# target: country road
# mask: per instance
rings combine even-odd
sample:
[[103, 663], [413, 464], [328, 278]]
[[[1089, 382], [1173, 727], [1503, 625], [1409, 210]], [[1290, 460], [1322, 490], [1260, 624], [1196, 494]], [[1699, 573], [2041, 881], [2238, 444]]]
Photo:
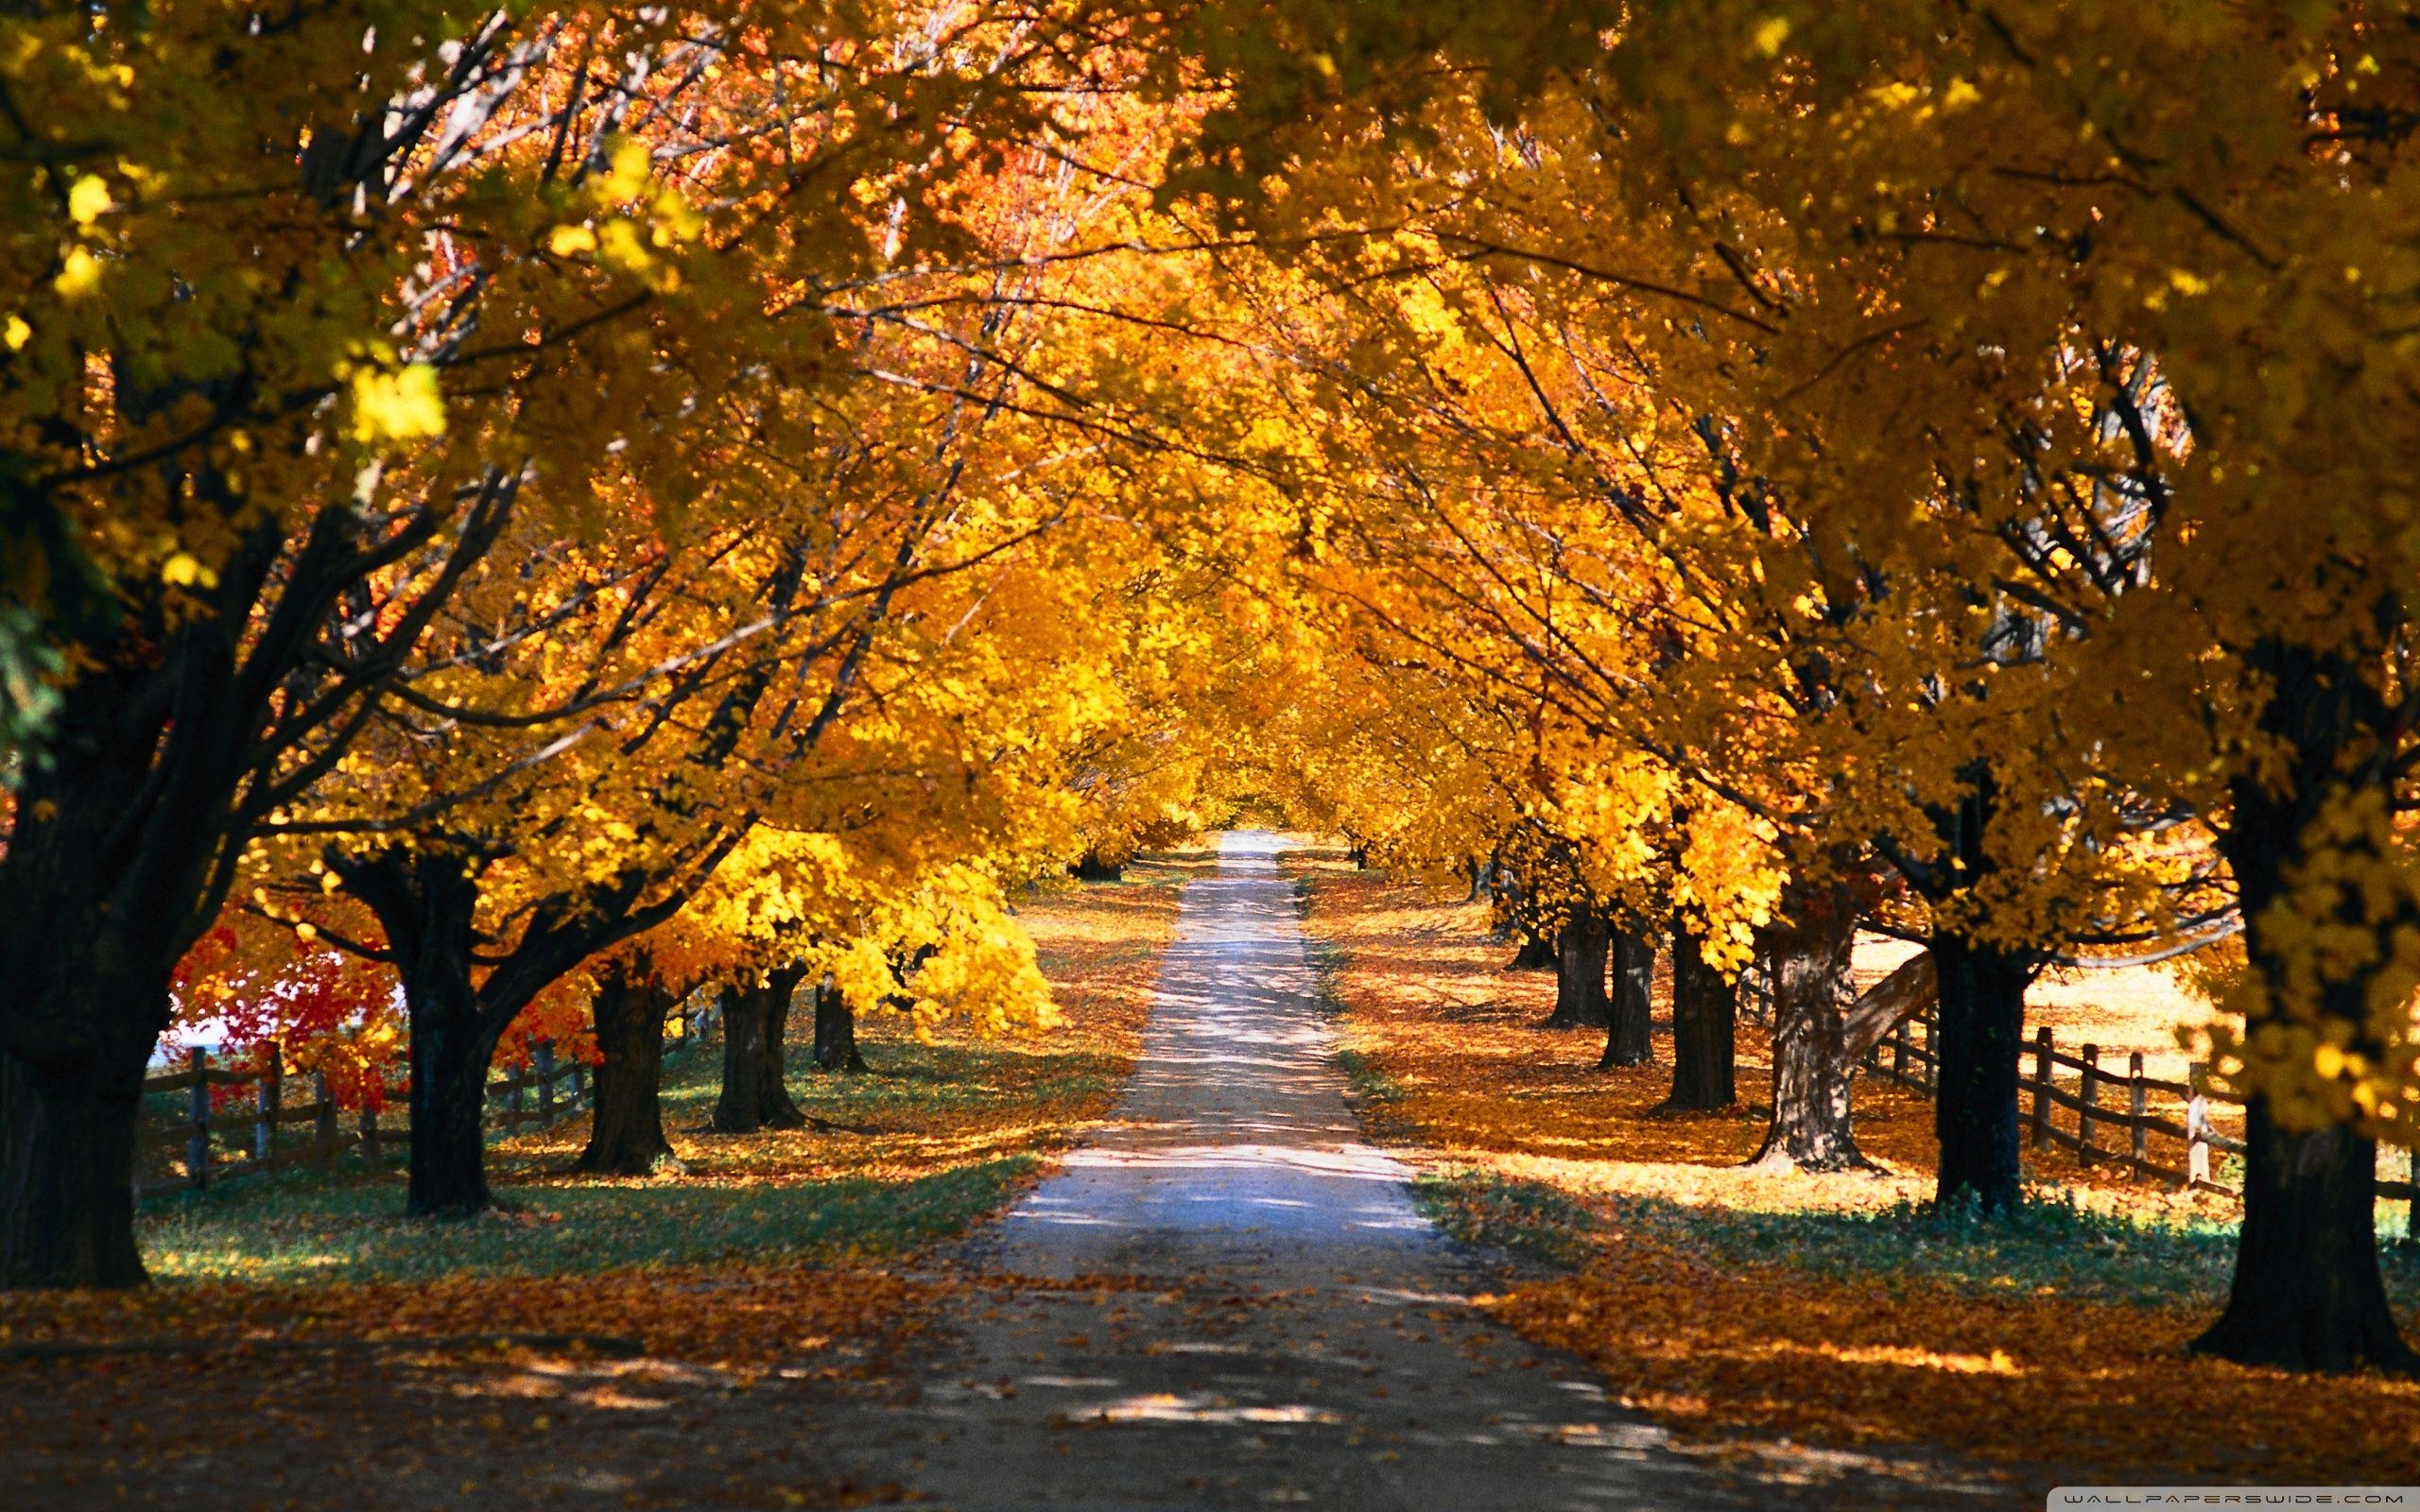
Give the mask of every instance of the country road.
[[1330, 1508], [1686, 1508], [1772, 1504], [1789, 1491], [1668, 1451], [1661, 1430], [1607, 1403], [1581, 1369], [1486, 1323], [1465, 1297], [1501, 1266], [1443, 1238], [1414, 1208], [1401, 1164], [1362, 1140], [1349, 1107], [1273, 834], [1226, 833], [1217, 874], [1191, 883], [1160, 981], [1140, 1061], [1109, 1130], [959, 1254], [979, 1273], [1038, 1283], [991, 1285], [910, 1408], [881, 1418], [885, 1471], [955, 1512], [1304, 1505]]

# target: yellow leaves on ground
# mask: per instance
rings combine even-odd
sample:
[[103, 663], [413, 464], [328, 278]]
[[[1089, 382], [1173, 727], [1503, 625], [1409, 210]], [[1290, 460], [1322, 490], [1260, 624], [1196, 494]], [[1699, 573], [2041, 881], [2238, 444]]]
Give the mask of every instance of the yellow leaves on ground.
[[112, 207], [112, 199], [106, 181], [95, 176], [86, 175], [76, 180], [69, 191], [67, 204], [71, 219], [79, 226], [89, 226]]
[[1490, 1313], [1529, 1337], [1579, 1353], [1606, 1375], [1610, 1391], [1693, 1438], [1718, 1440], [1731, 1433], [1782, 1434], [1841, 1445], [1923, 1443], [1986, 1461], [2087, 1463], [2128, 1477], [2189, 1476], [2290, 1484], [2391, 1482], [2409, 1472], [2420, 1414], [2420, 1384], [2370, 1378], [2312, 1380], [2184, 1355], [2199, 1314], [2056, 1300], [1979, 1301], [1939, 1288], [1835, 1282], [1778, 1269], [1726, 1274], [1688, 1265], [1632, 1240], [1605, 1246], [1580, 1276], [1524, 1285], [1486, 1301]]
[[[153, 1495], [168, 1478], [208, 1468], [212, 1481], [268, 1505], [316, 1496], [359, 1504], [484, 1505], [492, 1483], [517, 1496], [609, 1493], [614, 1506], [784, 1505], [843, 1506], [898, 1500], [896, 1489], [870, 1490], [825, 1468], [735, 1452], [744, 1424], [772, 1422], [794, 1443], [799, 1418], [882, 1387], [879, 1381], [960, 1288], [872, 1267], [717, 1266], [613, 1273], [580, 1279], [443, 1280], [408, 1285], [280, 1288], [202, 1284], [133, 1293], [10, 1293], [0, 1303], [0, 1366], [12, 1388], [0, 1394], [0, 1483], [61, 1487], [71, 1499], [95, 1503]], [[5, 1361], [18, 1348], [172, 1343], [213, 1344], [207, 1352], [138, 1352], [95, 1359]], [[664, 1453], [652, 1430], [689, 1426], [700, 1411], [715, 1414], [713, 1435], [683, 1434], [682, 1452]]]
[[53, 286], [60, 296], [71, 301], [83, 299], [94, 293], [100, 284], [101, 265], [89, 250], [80, 246], [69, 249], [64, 255], [60, 271], [53, 281]]
[[9, 1293], [0, 1328], [0, 1349], [123, 1344], [133, 1341], [244, 1343], [370, 1342], [516, 1333], [583, 1337], [613, 1348], [626, 1341], [650, 1354], [702, 1363], [757, 1365], [799, 1353], [801, 1339], [899, 1342], [921, 1327], [935, 1290], [882, 1270], [857, 1267], [729, 1266], [605, 1273], [567, 1285], [559, 1278], [452, 1278], [404, 1284], [270, 1286], [209, 1281], [133, 1293]]

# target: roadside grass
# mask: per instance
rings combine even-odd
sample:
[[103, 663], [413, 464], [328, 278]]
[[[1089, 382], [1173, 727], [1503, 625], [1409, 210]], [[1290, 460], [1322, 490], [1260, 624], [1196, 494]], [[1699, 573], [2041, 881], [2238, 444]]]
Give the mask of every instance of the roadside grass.
[[1600, 1227], [1595, 1212], [1558, 1190], [1544, 1183], [1512, 1180], [1479, 1171], [1425, 1175], [1414, 1182], [1414, 1196], [1422, 1211], [1450, 1236], [1463, 1243], [1508, 1250], [1567, 1268], [1582, 1263], [1590, 1252], [1590, 1239]]
[[1345, 1074], [1352, 1095], [1367, 1103], [1386, 1104], [1399, 1101], [1404, 1096], [1403, 1089], [1367, 1056], [1355, 1050], [1345, 1049], [1339, 1052], [1339, 1062]]
[[[1993, 1220], [1907, 1202], [1881, 1210], [1769, 1211], [1688, 1204], [1640, 1196], [1579, 1197], [1549, 1184], [1473, 1169], [1426, 1175], [1415, 1188], [1427, 1212], [1455, 1237], [1576, 1268], [1593, 1257], [1598, 1235], [1627, 1239], [1717, 1268], [1776, 1267], [1822, 1280], [1943, 1289], [1966, 1297], [2049, 1297], [2146, 1307], [2214, 1307], [2222, 1300], [2231, 1272], [2235, 1237], [2231, 1228], [2196, 1220], [2176, 1224], [2135, 1222], [2053, 1197], [2032, 1196], [2013, 1214]], [[2420, 1258], [2397, 1249], [2386, 1261], [2392, 1285], [2420, 1304]]]
[[[2037, 1170], [2024, 1207], [2002, 1220], [1932, 1210], [1930, 1104], [1890, 1083], [1858, 1083], [1857, 1138], [1878, 1172], [1777, 1176], [1737, 1169], [1762, 1137], [1764, 1108], [1668, 1118], [1656, 1108], [1670, 1079], [1668, 1039], [1659, 1032], [1657, 1065], [1599, 1074], [1597, 1034], [1538, 1031], [1552, 997], [1550, 973], [1510, 973], [1478, 908], [1426, 900], [1416, 888], [1350, 869], [1338, 855], [1295, 853], [1287, 864], [1305, 884], [1307, 923], [1365, 1125], [1419, 1169], [1422, 1206], [1451, 1235], [1562, 1267], [1551, 1278], [1512, 1279], [1479, 1305], [1527, 1338], [1585, 1358], [1618, 1400], [1655, 1418], [1704, 1452], [1752, 1452], [1774, 1438], [1841, 1447], [1922, 1445], [2004, 1466], [2011, 1480], [2218, 1478], [2271, 1483], [2396, 1482], [2420, 1459], [2420, 1383], [2246, 1369], [2190, 1354], [2186, 1348], [2222, 1306], [2234, 1261], [2235, 1205], [2119, 1181], [2104, 1171]], [[2410, 1335], [2420, 1336], [2420, 1252], [2403, 1246], [2386, 1254], [2390, 1294]], [[1738, 1079], [1743, 1100], [1767, 1093], [1763, 1036], [1743, 1025]]]

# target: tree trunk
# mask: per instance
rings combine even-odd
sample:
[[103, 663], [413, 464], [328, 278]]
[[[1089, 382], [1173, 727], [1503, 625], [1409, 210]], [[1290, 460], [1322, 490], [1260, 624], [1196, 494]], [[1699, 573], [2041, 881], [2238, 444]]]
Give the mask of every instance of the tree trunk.
[[2019, 1200], [2021, 1180], [2018, 1098], [2025, 992], [2037, 970], [2029, 957], [1937, 931], [1928, 948], [1937, 980], [1939, 1038], [1935, 1117], [1939, 1149], [1936, 1203], [1943, 1208], [1972, 1199], [1989, 1215], [2013, 1211]]
[[660, 1098], [665, 1024], [679, 996], [655, 974], [652, 961], [642, 952], [607, 965], [591, 1005], [598, 1053], [591, 1137], [576, 1169], [604, 1175], [648, 1176], [675, 1158], [663, 1125]]
[[758, 1097], [764, 1126], [778, 1129], [804, 1128], [807, 1122], [786, 1087], [786, 1040], [788, 1018], [797, 991], [806, 973], [803, 966], [779, 968], [770, 974], [766, 985], [765, 1050], [761, 1064], [762, 1078]]
[[138, 1109], [149, 1048], [138, 1055], [127, 1047], [106, 1063], [97, 1056], [70, 1071], [43, 1071], [0, 1056], [0, 1117], [7, 1123], [0, 1177], [0, 1263], [9, 1287], [132, 1287], [148, 1280], [132, 1233], [132, 1197]]
[[487, 1077], [496, 1045], [527, 996], [491, 1005], [472, 980], [481, 863], [476, 852], [424, 843], [416, 848], [392, 848], [364, 856], [332, 856], [344, 886], [374, 912], [386, 932], [406, 1000], [411, 1074], [407, 1212], [415, 1216], [465, 1217], [494, 1205], [484, 1173], [484, 1101]]
[[[168, 1017], [167, 985], [181, 957], [220, 910], [262, 812], [237, 799], [257, 796], [302, 753], [332, 762], [362, 724], [353, 716], [430, 622], [424, 613], [335, 632], [327, 611], [376, 559], [446, 526], [445, 509], [393, 541], [367, 539], [365, 516], [344, 501], [319, 511], [297, 552], [292, 521], [237, 501], [207, 467], [169, 485], [214, 529], [216, 584], [174, 589], [139, 574], [100, 584], [69, 571], [56, 576], [46, 625], [77, 668], [42, 736], [44, 759], [22, 763], [0, 867], [0, 1056], [18, 1062], [0, 1189], [0, 1276], [9, 1285], [139, 1285], [146, 1278], [133, 1243], [131, 1188], [141, 1076]], [[482, 504], [453, 517], [450, 551], [465, 564], [489, 549], [506, 515]], [[156, 393], [120, 384], [112, 398], [130, 414], [192, 397], [179, 385]]]
[[1615, 930], [1610, 944], [1612, 988], [1610, 1000], [1608, 1041], [1599, 1070], [1649, 1064], [1651, 1060], [1652, 1008], [1651, 998], [1655, 946], [1651, 936], [1627, 929]]
[[1682, 921], [1677, 921], [1673, 932], [1672, 991], [1674, 1071], [1671, 1093], [1665, 1106], [1674, 1111], [1701, 1111], [1729, 1108], [1737, 1103], [1735, 1070], [1737, 987], [1703, 959], [1701, 939]]
[[162, 649], [112, 644], [114, 660], [82, 673], [63, 690], [46, 762], [25, 764], [0, 860], [0, 1282], [11, 1287], [137, 1287], [147, 1280], [134, 1239], [132, 1187], [142, 1078], [169, 1017], [168, 984], [179, 959], [220, 900], [226, 800], [235, 778], [224, 764], [251, 735], [233, 727], [235, 698], [222, 681], [223, 627], [198, 624], [180, 635], [169, 665], [139, 667]]
[[2275, 1126], [2265, 1096], [2256, 1095], [2247, 1108], [2244, 1212], [2230, 1301], [2221, 1318], [2189, 1347], [2239, 1364], [2302, 1370], [2347, 1371], [2366, 1366], [2406, 1374], [2420, 1370], [2420, 1358], [2403, 1342], [2386, 1301], [2374, 1227], [2376, 1144], [2342, 1125], [2308, 1134], [2291, 1134]]
[[819, 984], [815, 990], [815, 1034], [813, 1058], [818, 1068], [826, 1072], [864, 1073], [868, 1068], [857, 1053], [854, 1013], [842, 993], [827, 980]]
[[1584, 904], [1576, 904], [1557, 936], [1557, 994], [1554, 1011], [1541, 1025], [1548, 1029], [1608, 1027], [1612, 1014], [1606, 991], [1610, 933], [1604, 920]]
[[[2341, 1370], [2365, 1365], [2407, 1375], [2420, 1369], [2420, 1358], [2401, 1338], [2386, 1302], [2374, 1227], [2375, 1145], [2342, 1126], [2300, 1135], [2275, 1126], [2265, 1095], [2255, 1092], [2247, 1107], [2244, 1212], [2228, 1307], [2192, 1348], [2241, 1364]], [[2287, 757], [2273, 773], [2241, 776], [2230, 785], [2233, 812], [2218, 841], [2238, 884], [2247, 955], [2277, 1005], [2302, 998], [2308, 1020], [2338, 1030], [2352, 1051], [2376, 1057], [2383, 1050], [2367, 1029], [2368, 997], [2377, 974], [2397, 959], [2394, 936], [2415, 925], [2407, 907], [2375, 914], [2362, 887], [2342, 888], [2332, 925], [2370, 936], [2369, 965], [2322, 982], [2315, 1000], [2297, 975], [2291, 941], [2273, 939], [2273, 910], [2289, 893], [2289, 880], [2308, 863], [2311, 827], [2332, 789], [2392, 790], [2395, 717], [2363, 670], [2345, 658], [2270, 640], [2246, 658], [2273, 690], [2259, 723]], [[2367, 836], [2340, 840], [2353, 864], [2391, 865]], [[2247, 1022], [2247, 1037], [2285, 1014]]]
[[760, 982], [728, 985], [720, 991], [724, 1050], [720, 1093], [708, 1126], [720, 1133], [755, 1133], [766, 1125], [765, 1099], [769, 992]]
[[409, 1173], [406, 1211], [417, 1217], [467, 1217], [495, 1205], [484, 1171], [484, 1101], [487, 1077], [499, 1034], [486, 1032], [475, 1012], [441, 1008], [425, 995], [410, 1005], [410, 1094]]
[[721, 998], [724, 1010], [724, 1079], [711, 1127], [725, 1133], [746, 1133], [767, 1128], [799, 1128], [807, 1122], [786, 1090], [785, 1041], [789, 1007], [805, 970], [793, 966], [776, 970], [761, 982], [726, 988]]
[[1859, 1058], [1893, 1034], [1900, 1022], [1913, 1018], [1937, 1001], [1937, 979], [1932, 954], [1928, 951], [1915, 954], [1893, 972], [1858, 996], [1847, 1011], [1844, 1026], [1844, 1050], [1852, 1059]]
[[1841, 884], [1810, 887], [1794, 882], [1782, 899], [1786, 916], [1767, 932], [1774, 1009], [1772, 1121], [1764, 1144], [1748, 1164], [1758, 1168], [1831, 1171], [1867, 1166], [1852, 1137], [1850, 1112], [1855, 1061], [1844, 1053], [1844, 1008], [1850, 997], [1850, 965], [1858, 911], [1850, 887]]

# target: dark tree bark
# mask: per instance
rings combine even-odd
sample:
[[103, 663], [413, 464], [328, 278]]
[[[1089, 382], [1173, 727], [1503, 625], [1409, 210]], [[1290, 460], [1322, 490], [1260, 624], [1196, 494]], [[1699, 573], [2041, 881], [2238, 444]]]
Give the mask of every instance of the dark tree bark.
[[752, 1133], [767, 1128], [798, 1128], [806, 1123], [786, 1088], [783, 1043], [789, 1002], [804, 973], [801, 967], [778, 969], [762, 981], [726, 987], [721, 995], [724, 1030], [723, 1083], [710, 1127], [721, 1133]]
[[1611, 988], [1608, 1040], [1599, 1070], [1649, 1064], [1651, 1060], [1652, 1009], [1652, 979], [1656, 947], [1651, 936], [1627, 929], [1616, 929], [1610, 942]]
[[503, 1012], [484, 1001], [472, 977], [480, 860], [452, 851], [395, 849], [360, 859], [338, 859], [338, 875], [384, 924], [406, 1001], [408, 1028], [410, 1144], [406, 1211], [417, 1216], [463, 1217], [493, 1206], [484, 1169], [484, 1102], [487, 1074], [497, 1044], [521, 1003]]
[[657, 975], [652, 961], [643, 950], [606, 965], [591, 1005], [598, 1053], [591, 1139], [576, 1165], [579, 1170], [606, 1175], [648, 1176], [675, 1159], [664, 1128], [660, 1103], [665, 1024], [678, 1005], [679, 993]]
[[1855, 1061], [1844, 1052], [1844, 1009], [1850, 998], [1850, 962], [1858, 908], [1853, 886], [1843, 883], [1816, 885], [1793, 882], [1782, 900], [1784, 917], [1767, 931], [1767, 946], [1774, 1001], [1772, 1120], [1764, 1143], [1750, 1166], [1827, 1172], [1867, 1166], [1851, 1135], [1850, 1110]]
[[1607, 959], [1612, 936], [1606, 923], [1594, 910], [1583, 904], [1575, 904], [1556, 938], [1557, 998], [1553, 1012], [1541, 1025], [1546, 1028], [1602, 1028], [1610, 1024], [1611, 1011], [1607, 994]]
[[1735, 1066], [1737, 988], [1703, 958], [1701, 939], [1684, 920], [1676, 920], [1673, 933], [1672, 992], [1674, 1071], [1671, 1093], [1665, 1106], [1673, 1111], [1702, 1111], [1729, 1108], [1737, 1103]]
[[794, 965], [776, 970], [769, 975], [762, 1085], [759, 1095], [767, 1127], [789, 1130], [805, 1126], [808, 1121], [790, 1094], [786, 1081], [786, 1034], [790, 1014], [800, 987], [807, 974], [804, 966]]
[[245, 615], [277, 558], [276, 533], [253, 531], [225, 566], [217, 610], [172, 626], [153, 597], [106, 606], [79, 651], [94, 662], [65, 686], [49, 734], [48, 761], [25, 765], [0, 866], [0, 1059], [9, 1063], [0, 1184], [0, 1277], [9, 1287], [137, 1286], [147, 1279], [133, 1237], [131, 1191], [141, 1082], [169, 1014], [168, 983], [178, 961], [222, 902], [248, 822], [241, 806], [246, 782], [261, 776], [253, 738], [260, 717], [238, 642]]
[[[138, 1059], [130, 1050], [112, 1057], [95, 1057], [80, 1065], [43, 1070], [0, 1057], [0, 1118], [7, 1121], [0, 1190], [7, 1194], [6, 1280], [10, 1287], [134, 1286], [147, 1280], [132, 1230], [132, 1193], [139, 1103], [148, 1050]], [[166, 1019], [164, 983], [160, 1019]]]
[[[2244, 1211], [2229, 1302], [2222, 1315], [2191, 1348], [2242, 1364], [2338, 1370], [2365, 1366], [2404, 1374], [2420, 1372], [2420, 1358], [2401, 1337], [2386, 1302], [2374, 1227], [2375, 1144], [2342, 1127], [2298, 1134], [2277, 1127], [2264, 1093], [2249, 1098]], [[2273, 785], [2249, 774], [2232, 783], [2233, 812], [2218, 838], [2238, 887], [2247, 954], [2277, 1002], [2293, 996], [2288, 950], [2272, 938], [2271, 911], [2307, 857], [2306, 837], [2328, 795], [2339, 788], [2390, 790], [2390, 766], [2402, 747], [2398, 719], [2360, 667], [2344, 657], [2270, 641], [2259, 644], [2246, 660], [2270, 680], [2273, 694], [2259, 721], [2287, 757]], [[2343, 1024], [2354, 1051], [2378, 1056], [2367, 1026], [2367, 995], [2376, 971], [2394, 956], [2387, 933], [2417, 924], [2407, 908], [2382, 919], [2369, 914], [2360, 888], [2346, 888], [2338, 920], [2379, 939], [2376, 967], [2321, 985], [2317, 1014]]]
[[1955, 935], [1936, 932], [1929, 948], [1938, 986], [1939, 1059], [1935, 1104], [1939, 1159], [1935, 1202], [1943, 1207], [1973, 1201], [1988, 1215], [2013, 1211], [2020, 1199], [2021, 1180], [2018, 1096], [2025, 993], [2036, 971], [2038, 957], [1974, 943]]
[[719, 1133], [753, 1133], [765, 1126], [762, 1101], [769, 997], [759, 984], [741, 984], [723, 987], [718, 996], [723, 1040], [722, 1082], [709, 1127]]
[[2264, 1096], [2254, 1096], [2247, 1108], [2244, 1218], [2229, 1304], [2220, 1318], [2190, 1348], [2241, 1364], [2301, 1370], [2349, 1371], [2365, 1366], [2409, 1374], [2420, 1362], [2400, 1335], [2386, 1298], [2375, 1234], [2376, 1144], [2341, 1126], [2299, 1135], [2277, 1128]]
[[490, 1030], [464, 994], [436, 990], [424, 980], [416, 995], [407, 985], [406, 997], [411, 1002], [409, 1049], [411, 1082], [407, 1211], [414, 1216], [465, 1217], [494, 1206], [484, 1168], [486, 1080], [502, 1026]]
[[814, 991], [815, 1015], [813, 1058], [818, 1069], [828, 1072], [861, 1073], [868, 1069], [858, 1053], [855, 1035], [855, 1015], [843, 993], [828, 980], [819, 983]]
[[1122, 880], [1123, 863], [1113, 863], [1105, 860], [1098, 850], [1088, 850], [1071, 868], [1072, 875], [1080, 881], [1095, 883], [1115, 883]]
[[[2036, 952], [2008, 950], [1971, 935], [1936, 926], [1928, 949], [1939, 1012], [1934, 1103], [1938, 1150], [1936, 1206], [1974, 1204], [1986, 1215], [2014, 1211], [2021, 1194], [2018, 1097], [2024, 996], [2043, 959]], [[1998, 863], [1986, 839], [2000, 809], [1997, 774], [1991, 761], [1978, 758], [1962, 769], [1960, 796], [1927, 810], [1941, 850], [1935, 857], [1917, 858], [1885, 845], [1900, 873], [1936, 907], [1963, 894], [1971, 913], [1977, 886], [1995, 873]]]

